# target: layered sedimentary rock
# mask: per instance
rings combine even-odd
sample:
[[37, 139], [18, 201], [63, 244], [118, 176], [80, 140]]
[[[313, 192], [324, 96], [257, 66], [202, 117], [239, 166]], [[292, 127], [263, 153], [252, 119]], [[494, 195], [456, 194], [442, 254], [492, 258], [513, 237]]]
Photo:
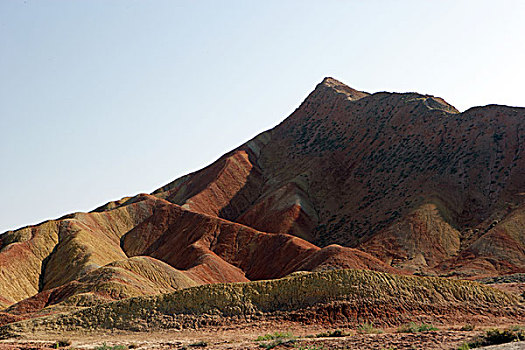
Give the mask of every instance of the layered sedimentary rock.
[[[13, 315], [37, 316], [42, 308], [52, 310], [54, 304], [83, 307], [134, 296], [159, 294], [202, 284], [232, 282], [279, 278], [297, 271], [312, 271], [342, 268], [362, 268], [391, 272], [397, 271], [371, 255], [350, 248], [333, 245], [322, 249], [300, 238], [286, 234], [261, 232], [246, 226], [213, 216], [195, 212], [154, 196], [143, 194], [105, 210], [88, 213], [78, 213], [61, 219], [18, 231], [9, 232], [5, 237], [24, 237], [28, 240], [10, 241], [0, 253], [6, 263], [2, 267], [2, 271], [8, 272], [9, 267], [19, 275], [3, 273], [0, 277], [6, 300], [5, 307], [14, 303], [7, 311]], [[30, 248], [40, 242], [35, 240], [44, 234], [57, 239], [51, 241], [45, 254], [35, 255]], [[16, 259], [10, 260], [12, 252], [24, 251], [31, 259], [21, 260], [15, 265]], [[35, 232], [32, 237], [21, 236], [26, 232]], [[26, 279], [16, 279], [25, 272]]]
[[221, 157], [208, 167], [175, 180], [150, 194], [132, 196], [108, 203], [89, 213], [76, 213], [0, 235], [0, 306], [9, 307], [0, 317], [0, 322], [8, 322], [70, 307], [86, 307], [129, 297], [166, 293], [193, 286], [223, 282], [243, 282], [280, 278], [299, 271], [321, 271], [345, 268], [367, 269], [398, 274], [424, 274], [471, 279], [525, 272], [525, 109], [494, 105], [473, 108], [461, 113], [441, 98], [414, 93], [367, 93], [355, 90], [331, 78], [325, 78], [289, 117], [281, 123]]
[[319, 246], [338, 244], [363, 250], [378, 257], [388, 264], [415, 272], [435, 274], [456, 274], [466, 277], [503, 274], [523, 271], [525, 267], [524, 225], [517, 218], [523, 216], [525, 185], [525, 161], [523, 154], [525, 143], [525, 109], [492, 105], [472, 108], [461, 113], [441, 98], [414, 93], [380, 93], [370, 94], [354, 90], [331, 78], [326, 78], [286, 120], [221, 158], [207, 168], [179, 179], [152, 193], [192, 210], [211, 214], [252, 227], [262, 232], [285, 232], [305, 239]]
[[357, 325], [366, 322], [388, 325], [398, 325], [409, 320], [419, 319], [428, 322], [465, 322], [482, 324], [496, 320], [503, 322], [522, 322], [525, 318], [523, 307], [513, 295], [473, 282], [449, 280], [440, 278], [401, 276], [370, 271], [346, 270], [296, 274], [282, 279], [253, 282], [199, 286], [151, 297], [138, 297], [54, 315], [13, 323], [0, 327], [0, 338], [13, 337], [23, 333], [76, 331], [90, 329], [112, 329], [143, 331], [169, 328], [174, 329], [197, 328], [235, 323], [239, 324], [260, 320], [316, 322], [328, 322], [332, 324]]

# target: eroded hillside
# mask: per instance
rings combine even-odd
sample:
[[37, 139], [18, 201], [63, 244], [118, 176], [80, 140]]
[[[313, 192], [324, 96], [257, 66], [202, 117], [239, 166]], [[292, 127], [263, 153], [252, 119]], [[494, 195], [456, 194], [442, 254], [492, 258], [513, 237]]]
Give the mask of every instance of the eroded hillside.
[[396, 274], [420, 274], [471, 279], [525, 272], [525, 162], [523, 155], [525, 136], [525, 109], [502, 106], [476, 107], [461, 113], [441, 98], [414, 93], [367, 93], [355, 90], [331, 78], [326, 78], [289, 117], [276, 127], [263, 133], [220, 158], [208, 167], [175, 180], [150, 194], [141, 194], [108, 203], [89, 213], [76, 213], [0, 235], [0, 306], [7, 308], [0, 316], [0, 324], [48, 314], [91, 307], [126, 298], [160, 294], [205, 284], [241, 282], [282, 278], [297, 271], [321, 271], [346, 268], [372, 270]]
[[303, 273], [276, 280], [242, 283], [208, 285], [190, 288], [158, 296], [130, 298], [122, 301], [86, 308], [81, 310], [23, 321], [0, 327], [0, 337], [12, 337], [22, 333], [43, 332], [57, 333], [93, 329], [129, 330], [138, 331], [145, 330], [199, 328], [233, 323], [242, 324], [270, 319], [300, 321], [308, 323], [322, 322], [358, 324], [364, 322], [387, 325], [397, 325], [417, 318], [428, 322], [472, 322], [476, 323], [505, 322], [522, 322], [525, 316], [523, 307], [514, 296], [474, 282], [449, 280], [440, 278], [401, 276], [370, 271], [348, 270], [333, 270], [316, 273]]
[[[369, 94], [354, 90], [331, 78], [326, 78], [288, 118], [275, 128], [260, 135], [226, 155], [205, 169], [177, 180], [153, 193], [192, 210], [211, 214], [244, 224], [264, 232], [286, 232], [321, 246], [335, 243], [364, 250], [395, 266], [422, 273], [447, 274], [456, 269], [463, 277], [519, 272], [525, 268], [525, 231], [522, 225], [499, 225], [522, 216], [525, 187], [525, 160], [523, 156], [525, 136], [525, 109], [502, 106], [475, 107], [461, 114], [441, 98], [413, 93], [383, 93]], [[501, 244], [512, 247], [507, 258]], [[496, 243], [494, 250], [482, 242], [488, 241]]]

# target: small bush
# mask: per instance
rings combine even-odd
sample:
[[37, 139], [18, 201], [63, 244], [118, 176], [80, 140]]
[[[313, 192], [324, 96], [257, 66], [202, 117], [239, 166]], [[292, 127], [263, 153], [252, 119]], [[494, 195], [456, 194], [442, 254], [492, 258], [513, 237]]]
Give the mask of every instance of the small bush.
[[360, 324], [357, 328], [357, 333], [362, 334], [378, 334], [383, 333], [383, 331], [374, 327], [374, 325], [369, 323], [363, 323], [365, 324]]
[[191, 347], [206, 347], [208, 344], [204, 341], [198, 341], [200, 342], [196, 342], [188, 345]]
[[467, 324], [463, 326], [462, 326], [460, 330], [463, 331], [473, 331], [475, 328], [475, 326], [471, 324]]
[[291, 344], [295, 342], [295, 338], [292, 333], [288, 332], [276, 332], [272, 334], [267, 334], [263, 336], [259, 336], [255, 341], [267, 341], [264, 343], [259, 344], [259, 347], [267, 349], [272, 349], [280, 345], [285, 344]]
[[256, 340], [257, 341], [266, 341], [279, 339], [292, 338], [294, 337], [292, 333], [288, 332], [276, 332], [272, 334], [267, 334], [263, 336], [259, 336]]
[[501, 344], [510, 342], [514, 341], [518, 341], [525, 340], [525, 334], [521, 330], [509, 329], [501, 330], [497, 329], [493, 329], [487, 331], [484, 337], [486, 345]]
[[60, 339], [62, 340], [58, 340], [53, 346], [55, 348], [60, 348], [67, 347], [71, 346], [71, 341], [68, 339]]
[[398, 328], [398, 332], [403, 333], [414, 333], [423, 332], [434, 331], [438, 330], [437, 328], [432, 325], [426, 324], [419, 324], [419, 325], [413, 322], [409, 322], [411, 323], [405, 324], [403, 325]]
[[108, 346], [105, 342], [102, 346], [95, 347], [95, 350], [127, 350], [128, 348], [127, 346], [121, 345]]
[[316, 335], [317, 338], [324, 337], [343, 337], [348, 335], [341, 330], [339, 329], [336, 330], [327, 332], [323, 332]]
[[259, 347], [267, 349], [272, 349], [280, 345], [284, 345], [293, 344], [295, 341], [295, 339], [286, 339], [281, 338], [277, 339], [267, 343], [263, 343], [259, 345]]
[[502, 330], [498, 329], [493, 329], [487, 330], [485, 334], [476, 338], [477, 339], [467, 344], [471, 348], [475, 348], [485, 346], [502, 344], [517, 341], [525, 341], [525, 332], [522, 327], [512, 327], [507, 329]]
[[458, 346], [458, 350], [470, 350], [471, 348], [469, 344], [470, 343], [463, 343], [459, 348]]

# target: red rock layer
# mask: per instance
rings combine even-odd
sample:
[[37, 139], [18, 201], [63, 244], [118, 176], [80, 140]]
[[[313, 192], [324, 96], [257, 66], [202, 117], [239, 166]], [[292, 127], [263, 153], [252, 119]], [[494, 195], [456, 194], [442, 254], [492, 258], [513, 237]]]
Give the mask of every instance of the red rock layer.
[[[195, 212], [154, 196], [144, 194], [131, 199], [109, 206], [105, 210], [91, 213], [79, 213], [42, 225], [59, 238], [51, 252], [38, 262], [40, 275], [35, 275], [30, 282], [37, 285], [32, 293], [20, 294], [6, 301], [6, 305], [17, 303], [8, 309], [10, 314], [26, 318], [60, 311], [64, 308], [90, 305], [140, 295], [152, 295], [206, 283], [233, 282], [278, 278], [300, 270], [308, 271], [341, 268], [363, 268], [392, 272], [397, 271], [367, 254], [343, 247], [331, 247], [322, 249], [302, 239], [288, 234], [266, 233], [224, 219]], [[6, 262], [12, 251], [25, 247], [25, 242], [11, 242], [0, 253], [0, 267], [10, 268]], [[6, 276], [0, 274], [0, 288], [6, 291], [17, 290], [8, 286]], [[40, 232], [44, 229], [38, 225], [28, 229], [33, 232]], [[12, 231], [9, 237], [18, 237], [22, 232]], [[2, 317], [7, 321], [15, 318]]]
[[[264, 232], [289, 233], [321, 246], [335, 243], [365, 250], [393, 265], [424, 273], [448, 273], [459, 267], [449, 262], [462, 255], [486, 256], [470, 274], [498, 274], [525, 269], [523, 229], [518, 230], [517, 247], [510, 264], [504, 253], [488, 252], [489, 243], [483, 250], [471, 245], [482, 236], [492, 222], [504, 220], [510, 209], [524, 204], [525, 180], [525, 109], [501, 106], [476, 107], [462, 113], [438, 97], [413, 93], [377, 93], [372, 95], [354, 90], [331, 78], [326, 78], [308, 97], [293, 114], [273, 129], [258, 136], [201, 171], [189, 175], [153, 193], [195, 211], [238, 222]], [[244, 153], [249, 154], [245, 162], [227, 162]], [[491, 234], [482, 240], [502, 241], [500, 236]], [[427, 213], [426, 207], [435, 207], [435, 213]], [[450, 271], [443, 272], [443, 265]]]
[[461, 113], [440, 98], [414, 93], [377, 93], [372, 95], [352, 89], [334, 79], [326, 78], [285, 121], [225, 155], [209, 166], [172, 182], [149, 195], [140, 195], [109, 203], [89, 213], [79, 213], [0, 235], [0, 305], [6, 306], [23, 301], [15, 307], [34, 311], [60, 303], [71, 305], [161, 292], [195, 284], [278, 278], [297, 271], [336, 268], [361, 268], [392, 272], [406, 271], [472, 278], [525, 271], [525, 109], [501, 106], [476, 107]]

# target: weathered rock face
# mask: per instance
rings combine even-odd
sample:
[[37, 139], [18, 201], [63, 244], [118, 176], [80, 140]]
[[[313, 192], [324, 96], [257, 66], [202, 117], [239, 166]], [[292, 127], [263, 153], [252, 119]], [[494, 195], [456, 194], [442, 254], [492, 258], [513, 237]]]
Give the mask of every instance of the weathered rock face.
[[[525, 187], [525, 109], [500, 106], [475, 107], [461, 114], [441, 98], [413, 93], [383, 93], [369, 94], [356, 91], [333, 79], [325, 78], [294, 113], [279, 125], [241, 146], [205, 169], [175, 181], [153, 193], [195, 211], [204, 212], [238, 222], [264, 232], [286, 232], [321, 246], [335, 243], [365, 250], [393, 265], [424, 273], [449, 273], [462, 266], [460, 275], [497, 274], [523, 271], [525, 267], [524, 242], [525, 227], [521, 224], [507, 225], [505, 230], [497, 230], [493, 224], [522, 215]], [[507, 259], [505, 246], [512, 242], [511, 259]], [[207, 201], [214, 205], [202, 209]]]
[[[33, 227], [8, 232], [3, 237], [5, 245], [0, 252], [2, 272], [14, 271], [12, 275], [5, 273], [0, 274], [0, 283], [7, 306], [17, 302], [8, 309], [11, 315], [25, 317], [38, 316], [45, 307], [47, 313], [62, 310], [54, 305], [60, 304], [64, 307], [83, 307], [134, 296], [159, 294], [202, 284], [232, 282], [279, 278], [299, 270], [313, 271], [340, 268], [364, 268], [387, 272], [397, 271], [369, 254], [344, 247], [327, 247], [322, 249], [300, 238], [285, 234], [260, 232], [248, 227], [213, 216], [191, 211], [154, 196], [144, 194], [125, 201], [106, 206], [105, 210], [88, 213], [78, 213]], [[23, 260], [11, 259], [13, 252], [23, 252]], [[37, 255], [32, 245], [40, 245], [43, 252]], [[48, 237], [48, 246], [40, 242], [41, 236]]]
[[60, 219], [4, 233], [0, 239], [0, 293], [5, 300], [4, 305], [9, 305], [34, 295], [39, 292], [63, 285], [80, 277], [102, 266], [127, 257], [120, 247], [120, 236], [150, 215], [153, 207], [142, 201], [138, 200], [128, 205], [100, 213], [79, 213], [68, 215]]
[[6, 306], [35, 294], [39, 291], [43, 272], [43, 262], [47, 260], [58, 242], [58, 223], [50, 221], [35, 227], [29, 227], [14, 231], [7, 232], [2, 235], [0, 239], [0, 286], [1, 290], [0, 295], [0, 305]]
[[402, 266], [406, 269], [416, 272], [425, 272], [429, 267], [433, 267], [452, 256], [456, 256], [460, 250], [461, 236], [460, 232], [445, 221], [434, 204], [425, 204], [375, 235], [359, 247], [372, 253], [392, 265]]
[[420, 273], [473, 278], [521, 272], [525, 272], [525, 131], [525, 109], [500, 106], [477, 107], [461, 113], [440, 98], [414, 93], [367, 93], [358, 91], [327, 77], [285, 121], [225, 155], [206, 168], [180, 178], [153, 192], [111, 202], [89, 213], [79, 213], [0, 235], [0, 306], [14, 305], [3, 319], [15, 319], [55, 305], [88, 305], [132, 296], [157, 294], [201, 284], [280, 278], [296, 271], [318, 271], [341, 268], [357, 268], [396, 273]]

